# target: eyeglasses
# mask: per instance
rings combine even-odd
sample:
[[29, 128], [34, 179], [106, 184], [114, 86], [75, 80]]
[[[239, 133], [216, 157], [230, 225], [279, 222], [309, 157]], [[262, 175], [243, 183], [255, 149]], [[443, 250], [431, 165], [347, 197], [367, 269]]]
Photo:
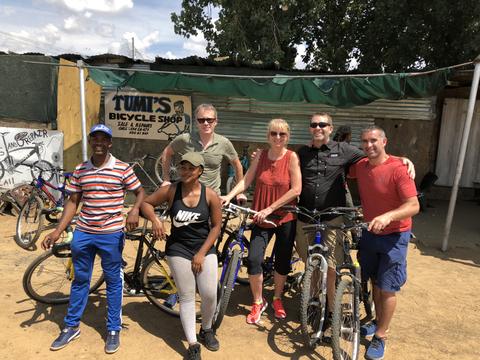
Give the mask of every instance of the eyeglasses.
[[270, 131], [270, 136], [275, 137], [279, 136], [282, 137], [286, 137], [288, 134], [285, 132], [280, 132]]
[[323, 128], [328, 127], [326, 126], [331, 126], [331, 124], [330, 123], [322, 122], [311, 122], [309, 127], [314, 129], [318, 127]]
[[198, 123], [202, 124], [206, 122], [210, 124], [211, 124], [216, 121], [216, 118], [197, 118]]

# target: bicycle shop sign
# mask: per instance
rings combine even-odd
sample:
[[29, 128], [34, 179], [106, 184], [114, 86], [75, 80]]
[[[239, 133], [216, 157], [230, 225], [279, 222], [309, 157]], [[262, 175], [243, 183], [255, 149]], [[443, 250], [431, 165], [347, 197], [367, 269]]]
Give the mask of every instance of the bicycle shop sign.
[[18, 185], [32, 181], [33, 176], [36, 176], [35, 172], [35, 168], [50, 169], [54, 167], [62, 167], [63, 163], [63, 133], [59, 131], [54, 131], [43, 129], [34, 129], [20, 128], [0, 127], [0, 187], [4, 189], [11, 189]]
[[165, 140], [170, 140], [182, 133], [190, 131], [192, 114], [191, 103], [191, 98], [187, 96], [160, 94], [144, 93], [128, 91], [118, 91], [105, 94], [105, 123], [112, 128], [113, 137], [138, 138]]

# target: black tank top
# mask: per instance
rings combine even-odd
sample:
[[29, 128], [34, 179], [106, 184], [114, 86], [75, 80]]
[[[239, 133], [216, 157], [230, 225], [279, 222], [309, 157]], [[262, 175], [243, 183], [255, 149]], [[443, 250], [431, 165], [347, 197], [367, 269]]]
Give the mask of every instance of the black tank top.
[[[210, 231], [210, 211], [206, 197], [206, 188], [202, 183], [201, 188], [201, 192], [198, 204], [194, 207], [189, 207], [184, 204], [182, 198], [182, 184], [178, 182], [170, 211], [171, 225], [171, 233], [167, 241], [166, 248], [166, 252], [167, 256], [179, 256], [191, 260], [201, 247], [207, 238]], [[215, 254], [215, 249], [213, 246], [206, 254]]]

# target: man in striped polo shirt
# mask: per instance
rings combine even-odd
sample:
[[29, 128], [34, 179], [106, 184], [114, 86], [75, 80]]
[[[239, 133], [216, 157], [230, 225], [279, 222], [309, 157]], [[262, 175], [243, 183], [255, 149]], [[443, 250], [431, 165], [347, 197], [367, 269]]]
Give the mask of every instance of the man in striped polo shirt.
[[119, 333], [121, 329], [121, 312], [123, 287], [122, 254], [124, 238], [123, 210], [125, 190], [133, 191], [136, 196], [135, 204], [129, 213], [126, 222], [127, 230], [131, 230], [138, 226], [139, 208], [144, 196], [144, 191], [132, 168], [128, 164], [117, 159], [109, 152], [113, 142], [111, 129], [101, 123], [92, 127], [89, 136], [89, 141], [92, 151], [91, 159], [77, 166], [67, 188], [71, 194], [64, 208], [63, 215], [56, 229], [45, 237], [41, 247], [48, 250], [60, 237], [75, 215], [80, 202], [83, 202], [77, 222], [71, 246], [75, 275], [72, 285], [70, 299], [67, 314], [64, 320], [65, 326], [58, 337], [51, 345], [50, 350], [59, 350], [80, 335], [79, 324], [88, 299], [89, 284], [96, 252], [100, 255], [107, 288], [107, 337], [105, 347], [106, 353], [115, 353], [119, 347]]

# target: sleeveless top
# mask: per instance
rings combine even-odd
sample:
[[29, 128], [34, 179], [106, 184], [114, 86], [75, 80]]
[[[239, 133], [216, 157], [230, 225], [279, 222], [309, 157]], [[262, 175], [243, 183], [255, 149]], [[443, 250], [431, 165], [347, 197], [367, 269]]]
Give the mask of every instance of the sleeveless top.
[[[210, 211], [206, 197], [206, 187], [201, 183], [201, 192], [199, 200], [196, 206], [192, 207], [186, 206], [182, 199], [182, 184], [178, 182], [173, 201], [170, 208], [171, 228], [171, 232], [166, 244], [166, 256], [178, 256], [190, 260], [199, 250], [207, 238], [210, 231]], [[215, 249], [213, 245], [206, 255], [215, 253]]]
[[[259, 162], [256, 171], [256, 183], [254, 193], [252, 209], [259, 211], [269, 206], [283, 195], [291, 189], [291, 180], [289, 171], [289, 167], [292, 151], [288, 150], [281, 159], [273, 160], [268, 159], [268, 151], [263, 150], [260, 156]], [[282, 218], [271, 220], [278, 225], [297, 219], [293, 213], [277, 210], [272, 213]], [[273, 225], [263, 223], [259, 226], [270, 229]], [[296, 205], [296, 198], [288, 204]]]

